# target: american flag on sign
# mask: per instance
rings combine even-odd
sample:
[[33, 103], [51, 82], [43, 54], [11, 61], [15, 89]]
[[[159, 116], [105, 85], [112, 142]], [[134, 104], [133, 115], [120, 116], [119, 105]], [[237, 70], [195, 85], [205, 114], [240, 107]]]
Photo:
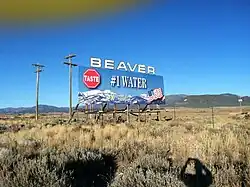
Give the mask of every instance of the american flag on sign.
[[158, 89], [155, 89], [149, 92], [149, 100], [148, 100], [150, 103], [156, 100], [158, 100], [164, 98], [164, 96], [161, 88], [156, 88]]

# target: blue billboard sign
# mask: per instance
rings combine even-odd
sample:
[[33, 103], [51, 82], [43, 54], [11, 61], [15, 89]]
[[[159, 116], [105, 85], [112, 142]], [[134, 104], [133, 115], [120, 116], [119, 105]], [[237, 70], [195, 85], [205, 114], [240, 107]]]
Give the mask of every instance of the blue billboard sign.
[[88, 104], [99, 104], [103, 103], [124, 104], [165, 104], [164, 87], [164, 82], [163, 77], [158, 75], [119, 70], [107, 69], [103, 68], [79, 66], [79, 88], [78, 97], [79, 103]]

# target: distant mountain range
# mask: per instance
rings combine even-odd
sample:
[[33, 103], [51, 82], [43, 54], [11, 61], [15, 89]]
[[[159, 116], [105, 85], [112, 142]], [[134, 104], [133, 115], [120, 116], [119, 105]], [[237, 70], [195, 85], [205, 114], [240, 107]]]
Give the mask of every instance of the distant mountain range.
[[[6, 108], [0, 109], [0, 114], [20, 114], [31, 113], [35, 113], [36, 108], [35, 106], [33, 107], [27, 107], [11, 108]], [[41, 113], [58, 112], [68, 112], [68, 107], [58, 107], [46, 105], [39, 105], [39, 112]]]
[[[175, 106], [173, 105], [179, 106], [197, 108], [204, 108], [210, 106], [220, 107], [227, 106], [239, 106], [239, 99], [240, 97], [238, 95], [227, 93], [223, 94], [215, 95], [207, 95], [209, 94], [203, 95], [168, 95], [166, 98], [166, 102], [168, 106]], [[243, 106], [250, 106], [250, 96], [245, 96], [240, 98], [243, 100], [242, 105]]]
[[[183, 94], [175, 95], [167, 95], [166, 98], [166, 107], [172, 107], [175, 105], [179, 107], [205, 108], [205, 107], [212, 106], [212, 105], [216, 107], [225, 106], [239, 106], [239, 101], [238, 103], [239, 96], [234, 94], [226, 93], [227, 94], [211, 95], [187, 95]], [[18, 114], [31, 113], [35, 113], [35, 107], [22, 107], [18, 108], [6, 108], [0, 109], [0, 114]], [[58, 107], [46, 105], [39, 105], [39, 112], [41, 113], [58, 112], [68, 112], [68, 107]], [[250, 106], [250, 96], [245, 96], [241, 98], [243, 99], [242, 106]]]

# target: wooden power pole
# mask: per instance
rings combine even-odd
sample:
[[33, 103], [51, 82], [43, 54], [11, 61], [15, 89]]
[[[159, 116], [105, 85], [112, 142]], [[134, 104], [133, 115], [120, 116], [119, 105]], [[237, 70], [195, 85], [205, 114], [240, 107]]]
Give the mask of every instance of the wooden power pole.
[[35, 72], [37, 76], [36, 77], [36, 120], [38, 120], [38, 119], [39, 110], [38, 112], [39, 108], [38, 110], [39, 103], [39, 88], [40, 76], [40, 72], [44, 71], [41, 69], [46, 66], [44, 66], [39, 64], [32, 64], [35, 68], [36, 66], [36, 70]]
[[71, 119], [72, 111], [72, 69], [73, 65], [75, 68], [77, 65], [78, 64], [73, 64], [72, 62], [72, 58], [77, 56], [74, 54], [70, 54], [64, 58], [68, 60], [68, 62], [65, 62], [63, 63], [69, 66], [69, 119]]

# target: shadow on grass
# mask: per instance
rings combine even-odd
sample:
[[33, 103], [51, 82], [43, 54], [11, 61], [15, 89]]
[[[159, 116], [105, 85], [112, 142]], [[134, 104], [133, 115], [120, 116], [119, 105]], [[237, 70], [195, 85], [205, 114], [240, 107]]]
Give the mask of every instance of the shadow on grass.
[[[189, 158], [186, 162], [181, 171], [180, 176], [181, 181], [188, 187], [209, 187], [213, 182], [212, 175], [210, 171], [206, 166], [202, 164], [200, 160], [193, 158]], [[191, 173], [186, 173], [187, 166], [193, 164], [194, 164], [194, 166], [195, 174]]]
[[97, 151], [87, 150], [74, 150], [70, 152], [58, 153], [47, 153], [43, 154], [35, 153], [30, 153], [29, 155], [14, 153], [1, 159], [0, 160], [0, 187], [26, 186], [47, 187], [49, 186], [62, 187], [106, 187], [110, 184], [116, 173], [117, 169], [117, 165], [116, 156], [112, 154], [109, 154]]
[[64, 167], [64, 172], [69, 173], [70, 173], [70, 176], [67, 181], [67, 185], [69, 185], [72, 187], [107, 187], [111, 182], [111, 181], [114, 177], [117, 169], [117, 165], [116, 161], [114, 157], [110, 155], [102, 155], [103, 159], [99, 160], [89, 160], [84, 162], [80, 160], [72, 161], [67, 162]]

